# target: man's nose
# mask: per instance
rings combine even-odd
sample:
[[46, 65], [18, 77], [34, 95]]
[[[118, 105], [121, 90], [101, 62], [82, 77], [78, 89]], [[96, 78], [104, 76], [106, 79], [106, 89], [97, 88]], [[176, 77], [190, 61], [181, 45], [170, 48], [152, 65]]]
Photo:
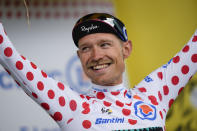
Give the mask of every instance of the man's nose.
[[92, 54], [91, 55], [93, 60], [98, 60], [102, 58], [103, 58], [103, 51], [100, 49], [96, 47], [94, 47], [92, 51]]

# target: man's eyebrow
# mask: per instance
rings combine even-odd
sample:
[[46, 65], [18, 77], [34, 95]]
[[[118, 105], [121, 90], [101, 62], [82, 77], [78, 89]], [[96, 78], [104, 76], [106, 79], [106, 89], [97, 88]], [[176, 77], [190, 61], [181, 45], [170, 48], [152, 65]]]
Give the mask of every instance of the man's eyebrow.
[[[96, 41], [96, 43], [100, 43], [109, 42], [113, 43], [113, 41], [108, 39], [103, 39]], [[84, 43], [78, 44], [80, 48], [81, 47], [82, 47], [89, 44], [90, 43], [92, 42], [86, 42]]]
[[88, 42], [84, 42], [86, 43], [77, 44], [79, 45], [78, 48], [88, 45]]
[[98, 40], [97, 43], [110, 42], [112, 43], [114, 41], [107, 39], [100, 39], [102, 40]]

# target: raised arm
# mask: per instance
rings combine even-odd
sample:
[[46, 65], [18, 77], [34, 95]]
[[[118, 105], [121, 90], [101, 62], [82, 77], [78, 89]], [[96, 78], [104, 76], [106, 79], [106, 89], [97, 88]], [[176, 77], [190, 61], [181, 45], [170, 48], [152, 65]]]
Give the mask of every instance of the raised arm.
[[2, 24], [0, 22], [0, 62], [1, 64], [10, 75], [14, 78], [18, 85], [20, 85], [24, 91], [48, 112], [52, 117], [55, 121], [57, 121], [60, 126], [64, 124], [71, 118], [76, 107], [77, 102], [80, 97], [68, 87], [66, 87], [63, 83], [56, 81], [53, 79], [47, 76], [47, 74], [41, 70], [32, 62], [31, 62], [27, 59], [18, 53], [9, 39], [3, 28]]
[[143, 93], [145, 93], [148, 98], [154, 105], [158, 105], [164, 109], [161, 110], [167, 111], [176, 98], [183, 88], [187, 83], [192, 76], [196, 73], [197, 69], [197, 31], [196, 31], [189, 41], [180, 52], [175, 55], [169, 62], [156, 70], [149, 75], [141, 82], [134, 88]]

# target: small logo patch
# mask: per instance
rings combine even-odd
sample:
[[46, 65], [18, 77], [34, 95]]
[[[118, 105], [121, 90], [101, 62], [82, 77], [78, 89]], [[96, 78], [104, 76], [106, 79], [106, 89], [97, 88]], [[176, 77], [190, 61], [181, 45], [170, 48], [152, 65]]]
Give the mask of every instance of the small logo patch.
[[155, 106], [148, 104], [145, 103], [141, 101], [139, 101], [134, 104], [135, 114], [137, 116], [141, 119], [143, 120], [146, 119], [151, 120], [155, 120], [156, 118], [156, 110]]
[[115, 118], [97, 118], [95, 124], [101, 124], [114, 123], [124, 123], [124, 117], [122, 118], [117, 118], [119, 117]]
[[110, 109], [106, 109], [104, 106], [101, 110], [102, 113], [112, 114], [112, 110]]
[[88, 33], [92, 30], [99, 28], [99, 26], [91, 24], [91, 26], [87, 27], [83, 26], [81, 27], [81, 31], [86, 31]]

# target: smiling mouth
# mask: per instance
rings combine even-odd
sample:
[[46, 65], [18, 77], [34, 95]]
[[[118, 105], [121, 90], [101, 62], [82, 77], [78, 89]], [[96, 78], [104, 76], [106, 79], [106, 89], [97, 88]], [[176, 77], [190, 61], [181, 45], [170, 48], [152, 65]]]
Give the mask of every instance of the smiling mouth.
[[106, 68], [110, 66], [110, 63], [106, 63], [106, 64], [97, 65], [89, 67], [93, 70], [100, 70]]

